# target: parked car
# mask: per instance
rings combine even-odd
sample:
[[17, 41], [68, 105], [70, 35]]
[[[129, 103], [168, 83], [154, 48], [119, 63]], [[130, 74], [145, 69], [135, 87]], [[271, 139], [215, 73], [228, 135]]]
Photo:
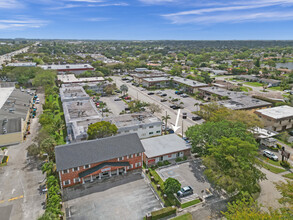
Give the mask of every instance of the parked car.
[[174, 130], [169, 128], [165, 130], [170, 134], [173, 134], [174, 132]]
[[39, 104], [40, 102], [39, 98], [36, 99], [36, 104]]
[[179, 95], [182, 97], [185, 98], [190, 97], [186, 94]]
[[190, 142], [189, 138], [185, 137], [183, 137], [183, 139], [186, 143], [190, 143]]
[[176, 106], [172, 108], [175, 110], [178, 109], [182, 109], [183, 107], [178, 105], [174, 105]]
[[160, 91], [156, 92], [156, 94], [161, 94], [162, 92], [163, 91]]
[[164, 93], [159, 96], [163, 97], [168, 96], [166, 95], [168, 94]]
[[182, 115], [182, 118], [185, 119], [187, 118], [187, 113], [185, 111]]
[[175, 94], [180, 95], [184, 93], [181, 91], [175, 91]]
[[194, 121], [195, 121], [203, 119], [199, 116], [193, 116], [192, 119]]
[[166, 100], [168, 99], [162, 99], [159, 101], [164, 102], [168, 101]]
[[154, 92], [148, 92], [150, 93], [146, 93], [149, 95], [154, 95]]
[[267, 157], [275, 161], [278, 161], [278, 157], [273, 153], [271, 151], [265, 150], [263, 152], [263, 156]]
[[121, 101], [121, 98], [115, 98], [114, 101]]
[[124, 97], [125, 100], [131, 100], [131, 97], [129, 96]]
[[179, 197], [183, 197], [193, 194], [193, 189], [189, 186], [187, 186], [182, 188], [177, 192], [177, 196]]

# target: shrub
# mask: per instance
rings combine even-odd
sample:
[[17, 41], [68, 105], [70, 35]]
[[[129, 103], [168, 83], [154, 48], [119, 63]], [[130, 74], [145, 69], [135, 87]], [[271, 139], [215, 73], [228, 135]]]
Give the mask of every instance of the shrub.
[[182, 160], [182, 158], [180, 157], [178, 157], [174, 160], [177, 162], [183, 161]]
[[278, 142], [276, 145], [278, 149], [281, 149], [282, 148], [282, 144], [281, 146]]
[[157, 164], [159, 167], [164, 165], [163, 162], [159, 161]]
[[169, 165], [170, 163], [170, 162], [166, 160], [164, 161], [163, 162], [164, 165]]
[[176, 213], [176, 208], [168, 207], [162, 209], [155, 211], [154, 211], [150, 214], [152, 214], [152, 220], [155, 220], [163, 218], [171, 215]]
[[187, 160], [187, 156], [183, 156], [183, 160]]
[[287, 161], [280, 161], [280, 165], [284, 167], [285, 168], [290, 168], [290, 163]]

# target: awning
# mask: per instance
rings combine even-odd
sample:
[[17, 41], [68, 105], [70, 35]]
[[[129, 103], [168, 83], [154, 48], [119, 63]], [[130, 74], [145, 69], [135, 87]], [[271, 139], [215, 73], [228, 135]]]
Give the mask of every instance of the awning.
[[115, 167], [126, 166], [130, 166], [129, 162], [104, 162], [106, 163], [102, 163], [96, 166], [92, 167], [91, 168], [79, 173], [79, 177], [82, 178], [101, 169], [104, 167], [109, 166]]

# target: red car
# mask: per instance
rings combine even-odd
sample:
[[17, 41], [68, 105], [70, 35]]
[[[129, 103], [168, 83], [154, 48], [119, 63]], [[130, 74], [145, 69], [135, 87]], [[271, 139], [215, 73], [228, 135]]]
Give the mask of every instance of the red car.
[[132, 98], [129, 96], [124, 97], [125, 100], [130, 100]]

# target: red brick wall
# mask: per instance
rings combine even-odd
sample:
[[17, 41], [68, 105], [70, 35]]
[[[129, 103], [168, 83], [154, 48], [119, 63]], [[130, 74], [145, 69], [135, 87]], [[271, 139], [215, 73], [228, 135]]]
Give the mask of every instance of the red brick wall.
[[[71, 168], [68, 173], [64, 173], [63, 175], [62, 171], [59, 171], [59, 175], [61, 184], [63, 188], [66, 187], [68, 187], [79, 183], [74, 183], [74, 178], [78, 178], [79, 177], [78, 175], [79, 173], [98, 165], [107, 162], [118, 162], [118, 158], [115, 159], [109, 160], [97, 163], [91, 164], [90, 168], [84, 169], [84, 166], [80, 166], [78, 171], [73, 171], [73, 169]], [[124, 156], [123, 160], [119, 160], [119, 162], [128, 162], [131, 164], [133, 164], [133, 168], [129, 167], [130, 168], [126, 170], [128, 171], [141, 168], [142, 166], [142, 154], [141, 152], [139, 156], [133, 155], [133, 158], [130, 158], [130, 154], [127, 160], [127, 156]], [[107, 166], [102, 168], [103, 169], [108, 167], [110, 168], [109, 172], [115, 170], [122, 168], [124, 168], [124, 166], [116, 167]], [[97, 175], [103, 171], [99, 170], [83, 178], [86, 178], [92, 175]], [[65, 180], [70, 180], [70, 184], [65, 186], [64, 187], [63, 181], [67, 181]], [[138, 166], [139, 161], [140, 163], [141, 161], [141, 165], [136, 167], [135, 168], [135, 164], [136, 162]], [[82, 181], [81, 179], [81, 181], [80, 184]]]

